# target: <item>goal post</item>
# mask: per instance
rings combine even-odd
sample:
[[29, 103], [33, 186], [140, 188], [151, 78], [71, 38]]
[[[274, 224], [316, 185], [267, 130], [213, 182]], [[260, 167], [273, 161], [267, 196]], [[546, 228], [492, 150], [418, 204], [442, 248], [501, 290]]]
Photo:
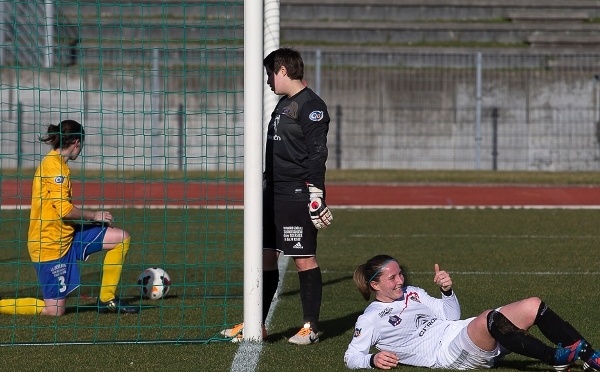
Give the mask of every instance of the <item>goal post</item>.
[[263, 284], [262, 265], [262, 207], [263, 133], [263, 75], [262, 71], [263, 41], [263, 1], [246, 1], [244, 3], [245, 10], [244, 15], [244, 130], [244, 335], [244, 339], [253, 340], [262, 340], [262, 288]]
[[244, 111], [245, 132], [244, 203], [244, 340], [262, 340], [262, 328], [263, 306], [262, 287], [263, 283], [262, 268], [262, 199], [262, 176], [265, 132], [272, 112], [279, 98], [272, 93], [266, 81], [262, 60], [269, 53], [279, 47], [279, 14], [280, 0], [266, 0], [262, 1], [245, 1], [244, 60], [244, 100], [245, 104]]

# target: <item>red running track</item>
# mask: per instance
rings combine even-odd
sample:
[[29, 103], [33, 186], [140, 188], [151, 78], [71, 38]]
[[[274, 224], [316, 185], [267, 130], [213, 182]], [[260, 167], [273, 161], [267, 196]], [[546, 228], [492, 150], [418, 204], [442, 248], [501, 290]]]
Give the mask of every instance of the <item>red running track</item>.
[[[600, 187], [592, 186], [468, 185], [411, 185], [399, 184], [395, 185], [377, 184], [328, 184], [327, 189], [327, 201], [330, 206], [366, 206], [383, 207], [387, 206], [426, 207], [438, 206], [443, 207], [470, 207], [553, 206], [600, 207]], [[143, 206], [186, 205], [194, 207], [209, 206], [243, 206], [243, 184], [188, 182], [123, 182], [117, 183], [90, 181], [84, 183], [73, 182], [74, 203], [79, 204], [85, 200], [85, 205], [121, 205], [125, 207]], [[30, 205], [31, 191], [30, 181], [12, 180], [4, 180], [0, 181], [0, 206]]]

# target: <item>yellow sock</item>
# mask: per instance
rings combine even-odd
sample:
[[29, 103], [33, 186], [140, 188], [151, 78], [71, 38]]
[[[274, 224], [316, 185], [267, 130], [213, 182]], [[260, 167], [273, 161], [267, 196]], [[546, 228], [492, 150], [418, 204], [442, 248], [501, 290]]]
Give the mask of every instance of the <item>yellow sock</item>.
[[34, 298], [20, 298], [18, 299], [6, 299], [0, 300], [0, 314], [15, 315], [36, 315], [40, 314], [43, 309], [45, 305], [44, 301]]
[[120, 243], [106, 254], [104, 259], [102, 280], [100, 292], [100, 301], [106, 302], [115, 298], [118, 282], [119, 284], [123, 264], [129, 249], [130, 241], [130, 236]]

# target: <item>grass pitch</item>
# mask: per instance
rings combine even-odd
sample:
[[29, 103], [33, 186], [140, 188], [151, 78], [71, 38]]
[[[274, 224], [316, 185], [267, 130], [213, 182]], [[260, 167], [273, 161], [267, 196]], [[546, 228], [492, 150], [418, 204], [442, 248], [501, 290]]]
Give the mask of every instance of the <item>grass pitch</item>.
[[[352, 335], [355, 320], [367, 304], [355, 289], [352, 280], [354, 267], [376, 254], [384, 253], [396, 256], [407, 271], [410, 282], [437, 293], [432, 281], [435, 262], [452, 275], [465, 318], [527, 296], [538, 296], [574, 325], [596, 346], [600, 346], [600, 329], [597, 325], [600, 267], [597, 259], [599, 210], [511, 210], [473, 209], [469, 210], [334, 210], [335, 224], [320, 233], [318, 259], [323, 271], [324, 288], [321, 318], [322, 338], [319, 344], [308, 346], [291, 345], [286, 340], [299, 329], [302, 323], [297, 275], [291, 263], [285, 274], [282, 292], [269, 329], [270, 337], [262, 346], [256, 371], [344, 371], [343, 354]], [[93, 312], [73, 312], [59, 319], [0, 316], [0, 338], [4, 342], [51, 338], [59, 330], [58, 337], [70, 337], [74, 340], [109, 340], [101, 345], [0, 346], [4, 371], [58, 370], [104, 371], [111, 370], [144, 371], [230, 371], [239, 346], [216, 339], [199, 344], [110, 344], [120, 339], [149, 340], [200, 338], [208, 340], [218, 332], [219, 322], [233, 323], [242, 318], [242, 287], [221, 288], [223, 271], [241, 279], [242, 211], [219, 212], [170, 210], [166, 211], [125, 210], [122, 215], [131, 217], [125, 228], [132, 233], [134, 243], [124, 271], [121, 290], [128, 296], [135, 296], [135, 280], [142, 269], [154, 262], [163, 262], [174, 281], [173, 296], [157, 303], [142, 302], [150, 307], [139, 316], [98, 315]], [[27, 211], [2, 211], [0, 230], [4, 246], [0, 253], [0, 277], [3, 283], [1, 297], [36, 295], [35, 274], [29, 265], [25, 244]], [[548, 367], [527, 358], [511, 354], [497, 371], [548, 371]], [[99, 278], [101, 255], [84, 264], [84, 292], [93, 297]], [[161, 222], [165, 219], [176, 221], [174, 231], [165, 234]], [[205, 262], [202, 273], [192, 268], [192, 262]], [[401, 371], [420, 371], [425, 369], [399, 366]], [[227, 298], [218, 295], [229, 290]], [[224, 244], [224, 233], [230, 243]], [[237, 370], [243, 370], [238, 359]]]

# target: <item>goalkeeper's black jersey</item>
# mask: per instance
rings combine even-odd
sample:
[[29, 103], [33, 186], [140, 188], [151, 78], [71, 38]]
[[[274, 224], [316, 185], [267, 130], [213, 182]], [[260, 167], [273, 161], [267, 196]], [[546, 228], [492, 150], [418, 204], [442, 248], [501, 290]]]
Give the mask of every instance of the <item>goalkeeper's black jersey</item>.
[[271, 191], [277, 194], [304, 194], [308, 192], [306, 184], [311, 183], [325, 192], [325, 164], [328, 156], [327, 137], [330, 119], [326, 105], [322, 99], [309, 88], [305, 88], [292, 97], [283, 96], [279, 101], [272, 114], [267, 131], [265, 178], [267, 190]]

